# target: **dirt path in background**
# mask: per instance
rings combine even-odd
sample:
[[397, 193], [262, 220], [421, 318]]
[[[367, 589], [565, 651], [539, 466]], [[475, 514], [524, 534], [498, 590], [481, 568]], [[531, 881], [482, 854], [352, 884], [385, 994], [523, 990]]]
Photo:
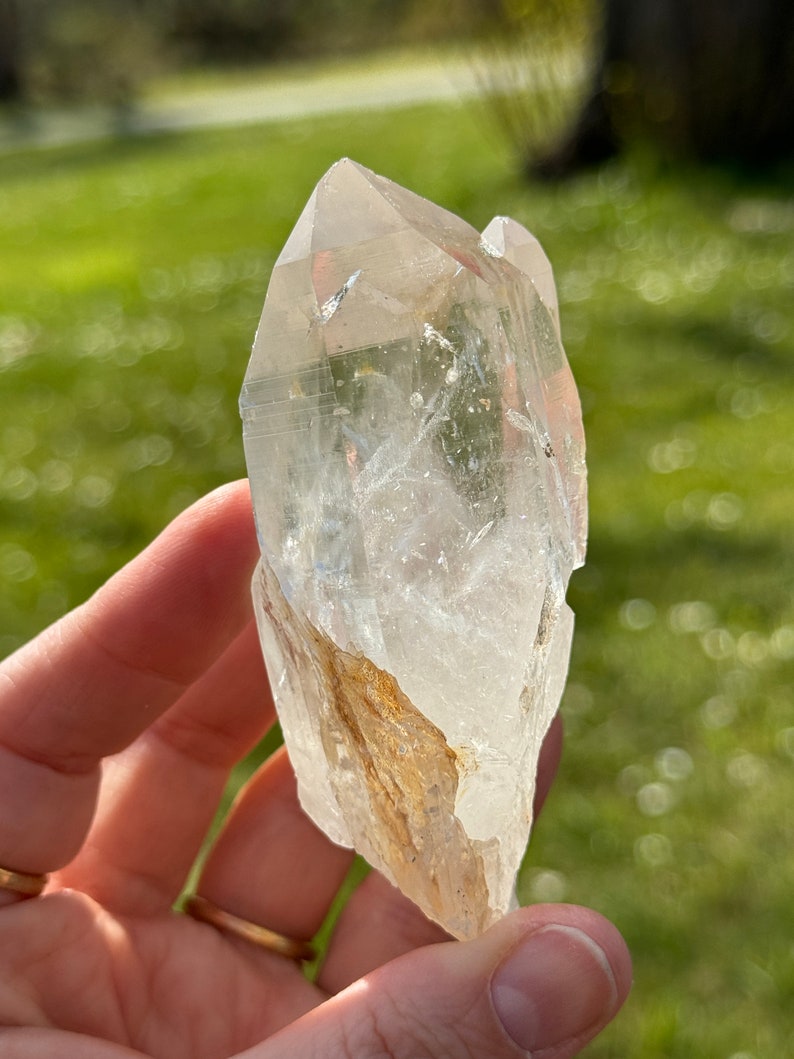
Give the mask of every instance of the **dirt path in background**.
[[478, 93], [482, 89], [473, 65], [465, 60], [411, 60], [402, 63], [381, 61], [317, 73], [298, 73], [277, 79], [269, 77], [261, 83], [188, 92], [181, 96], [143, 101], [127, 113], [96, 109], [35, 111], [14, 120], [0, 118], [0, 150], [53, 146], [89, 141], [122, 134], [138, 135], [217, 126], [241, 125], [360, 110], [379, 110], [447, 100], [455, 102]]
[[304, 117], [367, 110], [380, 110], [444, 101], [456, 103], [494, 88], [500, 80], [506, 90], [534, 90], [574, 83], [584, 76], [585, 66], [574, 54], [528, 60], [526, 52], [519, 52], [496, 63], [475, 52], [468, 56], [448, 54], [381, 56], [318, 69], [298, 66], [279, 75], [265, 70], [260, 80], [238, 85], [223, 84], [143, 100], [126, 112], [104, 108], [34, 110], [12, 118], [0, 116], [0, 151], [53, 146], [97, 140], [110, 137], [299, 119]]

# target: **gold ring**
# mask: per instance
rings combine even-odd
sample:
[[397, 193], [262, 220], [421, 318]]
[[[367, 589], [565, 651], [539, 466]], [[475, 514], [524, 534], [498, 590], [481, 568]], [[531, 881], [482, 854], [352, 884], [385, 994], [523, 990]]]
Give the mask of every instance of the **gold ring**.
[[0, 889], [5, 889], [21, 895], [33, 897], [38, 896], [44, 891], [50, 877], [45, 874], [28, 874], [0, 867]]
[[227, 932], [261, 947], [296, 961], [309, 961], [315, 958], [315, 950], [308, 942], [291, 938], [236, 916], [224, 910], [205, 898], [195, 894], [188, 898], [184, 906], [184, 912], [195, 919]]

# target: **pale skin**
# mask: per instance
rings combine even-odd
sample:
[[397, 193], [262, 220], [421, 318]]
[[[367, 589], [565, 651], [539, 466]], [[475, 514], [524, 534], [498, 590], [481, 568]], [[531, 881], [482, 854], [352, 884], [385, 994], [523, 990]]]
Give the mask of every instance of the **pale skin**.
[[[274, 710], [254, 628], [248, 586], [257, 551], [247, 485], [243, 481], [220, 489], [182, 515], [144, 552], [83, 605], [0, 666], [0, 865], [22, 873], [53, 873], [46, 895], [28, 900], [0, 889], [0, 1054], [6, 1059], [230, 1059], [397, 1057], [401, 1059], [509, 1059], [518, 1055], [560, 1059], [575, 1055], [614, 1015], [630, 989], [630, 962], [616, 928], [584, 907], [543, 905], [513, 913], [475, 943], [454, 943], [376, 873], [366, 878], [343, 913], [316, 982], [310, 982], [297, 964], [172, 910], [212, 820], [231, 768], [274, 723]], [[308, 939], [318, 930], [351, 863], [351, 853], [332, 845], [301, 813], [287, 756], [280, 750], [258, 772], [240, 795], [209, 855], [198, 888], [204, 896], [230, 912], [295, 938]], [[497, 968], [531, 942], [547, 963], [542, 980], [497, 990]], [[539, 786], [545, 794], [555, 769], [561, 740], [555, 724], [545, 746]]]

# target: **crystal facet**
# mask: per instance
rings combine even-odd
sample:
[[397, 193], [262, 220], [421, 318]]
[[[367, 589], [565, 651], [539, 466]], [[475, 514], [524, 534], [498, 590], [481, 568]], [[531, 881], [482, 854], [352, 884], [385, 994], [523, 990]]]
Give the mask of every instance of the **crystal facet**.
[[245, 446], [262, 554], [253, 589], [263, 649], [303, 808], [334, 841], [355, 848], [455, 937], [475, 936], [515, 904], [515, 878], [529, 836], [539, 748], [563, 694], [574, 618], [563, 597], [571, 570], [583, 562], [586, 532], [584, 444], [578, 396], [562, 347], [551, 266], [535, 238], [513, 220], [496, 217], [481, 235], [458, 217], [345, 158], [321, 179], [275, 264], [241, 397]]

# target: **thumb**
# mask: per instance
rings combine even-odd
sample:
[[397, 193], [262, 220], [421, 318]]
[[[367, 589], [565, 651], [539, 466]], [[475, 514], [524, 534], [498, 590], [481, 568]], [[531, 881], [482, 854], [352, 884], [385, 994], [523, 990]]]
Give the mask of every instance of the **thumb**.
[[517, 910], [475, 941], [444, 943], [416, 950], [374, 971], [246, 1054], [246, 1059], [383, 1059], [516, 1059], [530, 1054], [548, 1059], [569, 1059], [597, 1034], [616, 1013], [630, 989], [631, 965], [626, 946], [615, 928], [596, 913], [576, 906], [550, 905]]

